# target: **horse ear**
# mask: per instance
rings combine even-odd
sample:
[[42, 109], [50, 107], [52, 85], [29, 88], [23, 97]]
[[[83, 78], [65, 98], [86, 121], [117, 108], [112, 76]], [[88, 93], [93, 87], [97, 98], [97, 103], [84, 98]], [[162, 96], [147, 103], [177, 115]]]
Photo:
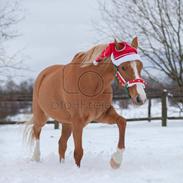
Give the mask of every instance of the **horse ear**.
[[138, 37], [134, 37], [131, 43], [131, 46], [137, 49], [138, 47]]
[[119, 47], [121, 47], [116, 38], [115, 37], [114, 41], [116, 49], [118, 50], [122, 49]]
[[117, 44], [118, 44], [117, 40], [118, 39], [114, 38], [114, 43]]

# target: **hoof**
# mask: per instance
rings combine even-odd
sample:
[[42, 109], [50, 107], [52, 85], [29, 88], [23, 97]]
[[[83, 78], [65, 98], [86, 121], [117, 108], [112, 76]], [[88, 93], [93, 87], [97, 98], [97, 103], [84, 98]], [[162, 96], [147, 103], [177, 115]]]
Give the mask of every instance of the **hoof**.
[[65, 163], [65, 159], [61, 158], [59, 160], [60, 163], [64, 164]]
[[110, 161], [110, 164], [113, 169], [118, 169], [120, 167], [122, 160], [124, 149], [119, 149], [119, 147], [115, 153], [113, 153], [113, 154]]
[[34, 155], [33, 155], [31, 160], [33, 161], [40, 162], [40, 156]]
[[121, 163], [118, 163], [112, 158], [111, 157], [110, 164], [113, 169], [118, 169], [121, 165]]
[[75, 162], [75, 163], [79, 169], [81, 166], [80, 162]]

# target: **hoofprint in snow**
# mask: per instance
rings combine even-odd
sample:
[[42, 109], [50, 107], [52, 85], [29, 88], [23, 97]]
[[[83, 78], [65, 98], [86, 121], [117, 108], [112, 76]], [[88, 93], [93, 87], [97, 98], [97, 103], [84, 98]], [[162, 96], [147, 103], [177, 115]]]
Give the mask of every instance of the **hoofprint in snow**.
[[161, 127], [159, 122], [154, 122], [150, 123], [146, 122], [132, 122], [127, 124], [126, 147], [121, 168], [117, 170], [111, 169], [109, 162], [111, 155], [115, 150], [118, 137], [118, 130], [116, 126], [96, 124], [90, 124], [84, 129], [83, 142], [85, 152], [81, 168], [77, 168], [73, 159], [73, 142], [72, 138], [69, 140], [65, 163], [61, 164], [60, 165], [57, 150], [58, 146], [57, 142], [60, 136], [60, 130], [54, 130], [52, 125], [48, 125], [44, 127], [41, 136], [41, 162], [37, 163], [30, 160], [30, 154], [26, 152], [25, 147], [22, 142], [23, 125], [17, 126], [0, 126], [0, 183], [8, 182], [9, 183], [38, 183], [42, 182], [47, 183], [67, 182], [68, 183], [76, 182], [87, 183], [93, 182], [118, 183], [118, 182], [127, 183], [179, 183], [183, 182], [182, 176], [183, 174], [183, 121], [176, 122], [168, 121], [168, 127]]

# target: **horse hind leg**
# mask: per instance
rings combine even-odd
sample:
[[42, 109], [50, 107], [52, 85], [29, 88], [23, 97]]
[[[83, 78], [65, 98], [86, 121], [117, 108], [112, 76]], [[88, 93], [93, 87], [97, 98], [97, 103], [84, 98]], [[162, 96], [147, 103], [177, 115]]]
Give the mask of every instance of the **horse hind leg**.
[[33, 137], [35, 140], [35, 144], [33, 153], [32, 160], [36, 161], [40, 161], [40, 135], [42, 127], [46, 124], [47, 120], [47, 117], [41, 110], [40, 113], [38, 113], [35, 117], [35, 121], [33, 127]]
[[65, 153], [67, 148], [67, 144], [68, 140], [71, 135], [72, 131], [72, 126], [69, 124], [62, 124], [62, 129], [61, 136], [58, 143], [59, 143], [59, 148], [58, 148], [60, 160], [60, 162], [65, 159]]
[[83, 156], [83, 152], [82, 141], [83, 125], [81, 125], [77, 123], [73, 125], [73, 136], [75, 149], [74, 152], [74, 156], [75, 162], [78, 167], [80, 167], [81, 163], [81, 160]]
[[[34, 104], [33, 116], [31, 120], [32, 121], [27, 122], [26, 127], [24, 133], [24, 138], [28, 139], [26, 140], [33, 143], [30, 143], [33, 145], [34, 143], [34, 148], [33, 153], [32, 160], [36, 161], [40, 161], [40, 135], [42, 127], [46, 124], [47, 120], [47, 116], [45, 114], [38, 105], [39, 104], [36, 104], [36, 108]], [[28, 129], [30, 130], [27, 130]]]

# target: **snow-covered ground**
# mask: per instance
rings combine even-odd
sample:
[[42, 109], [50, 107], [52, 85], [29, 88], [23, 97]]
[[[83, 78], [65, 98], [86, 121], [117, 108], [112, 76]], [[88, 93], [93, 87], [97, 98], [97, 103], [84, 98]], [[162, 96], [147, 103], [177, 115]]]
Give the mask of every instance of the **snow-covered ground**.
[[80, 169], [75, 166], [73, 158], [73, 142], [71, 137], [68, 145], [68, 149], [65, 164], [60, 164], [58, 160], [57, 148], [57, 144], [60, 134], [60, 130], [54, 130], [52, 125], [45, 126], [42, 132], [41, 145], [42, 159], [40, 163], [30, 161], [30, 156], [22, 142], [22, 136], [23, 126], [0, 126], [0, 183], [51, 183], [65, 182], [67, 183], [78, 182], [87, 183], [89, 182], [122, 183], [183, 183], [183, 121], [171, 122], [168, 122], [168, 127], [161, 127], [159, 122], [154, 122], [150, 123], [146, 122], [136, 122], [128, 123], [126, 138], [126, 149], [122, 166], [119, 170], [114, 170], [110, 168], [109, 161], [111, 155], [115, 149], [118, 135], [116, 126], [103, 125], [99, 124], [90, 124], [85, 128], [83, 138], [85, 154], [82, 161], [82, 165]]

